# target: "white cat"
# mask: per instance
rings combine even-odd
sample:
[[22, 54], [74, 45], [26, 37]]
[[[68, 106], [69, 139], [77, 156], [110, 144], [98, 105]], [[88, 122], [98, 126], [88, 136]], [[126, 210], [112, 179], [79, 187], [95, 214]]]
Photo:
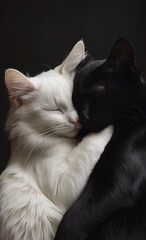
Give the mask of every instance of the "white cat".
[[6, 126], [7, 130], [9, 130], [11, 142], [11, 157], [7, 167], [0, 177], [0, 240], [52, 240], [55, 235], [57, 227], [64, 213], [78, 196], [83, 188], [90, 173], [112, 135], [113, 131], [112, 125], [99, 133], [92, 133], [87, 136], [79, 143], [75, 137], [79, 130], [80, 126], [77, 113], [72, 104], [72, 89], [76, 66], [85, 58], [84, 42], [79, 41], [74, 47], [64, 62], [56, 68], [40, 74], [34, 77], [28, 78], [19, 72], [13, 69], [6, 70], [5, 80], [12, 102], [12, 106], [10, 110]]

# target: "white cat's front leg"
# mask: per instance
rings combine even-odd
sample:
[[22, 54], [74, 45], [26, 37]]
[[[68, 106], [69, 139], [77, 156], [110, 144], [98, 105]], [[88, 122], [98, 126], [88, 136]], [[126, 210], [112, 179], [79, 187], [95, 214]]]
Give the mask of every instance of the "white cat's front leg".
[[75, 150], [75, 154], [79, 154], [81, 159], [82, 159], [83, 156], [86, 161], [90, 164], [89, 165], [87, 164], [88, 167], [91, 166], [91, 170], [92, 169], [100, 158], [100, 157], [111, 138], [112, 137], [114, 128], [113, 125], [111, 125], [99, 132], [93, 132], [88, 134], [79, 144]]
[[91, 133], [84, 138], [78, 145], [70, 154], [67, 159], [67, 161], [66, 165], [62, 166], [61, 173], [59, 177], [58, 184], [58, 191], [57, 193], [59, 202], [61, 202], [68, 208], [71, 204], [78, 196], [85, 185], [88, 178], [93, 168], [99, 159], [105, 147], [111, 138], [113, 133], [113, 126], [110, 126], [98, 133]]
[[56, 232], [57, 227], [62, 218], [62, 214], [59, 209], [55, 206], [53, 202], [46, 198], [41, 192], [33, 180], [29, 176], [17, 171], [18, 170], [10, 172], [6, 170], [0, 177], [0, 239], [3, 240], [53, 240]]

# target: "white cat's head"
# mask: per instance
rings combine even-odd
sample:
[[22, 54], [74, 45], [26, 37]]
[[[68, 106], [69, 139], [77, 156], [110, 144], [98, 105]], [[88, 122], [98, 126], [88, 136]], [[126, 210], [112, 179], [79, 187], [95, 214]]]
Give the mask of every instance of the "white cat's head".
[[8, 122], [8, 128], [13, 127], [9, 125], [17, 126], [22, 127], [22, 131], [26, 127], [33, 131], [37, 132], [39, 134], [45, 135], [49, 134], [62, 136], [69, 137], [73, 137], [77, 134], [79, 127], [79, 119], [76, 111], [73, 106], [72, 101], [72, 95], [73, 81], [77, 65], [85, 58], [85, 54], [84, 43], [80, 40], [74, 47], [63, 63], [54, 69], [40, 74], [34, 77], [27, 77], [18, 71], [13, 69], [8, 69], [5, 74], [5, 82], [9, 92], [13, 105]]

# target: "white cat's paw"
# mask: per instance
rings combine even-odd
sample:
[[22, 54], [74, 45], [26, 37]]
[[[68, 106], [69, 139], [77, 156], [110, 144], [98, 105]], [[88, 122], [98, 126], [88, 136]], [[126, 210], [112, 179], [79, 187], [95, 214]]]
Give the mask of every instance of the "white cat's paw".
[[93, 132], [87, 135], [83, 140], [84, 141], [83, 143], [87, 146], [88, 150], [92, 151], [92, 154], [95, 154], [96, 156], [100, 156], [100, 155], [104, 150], [104, 149], [110, 140], [113, 134], [114, 128], [111, 124], [110, 126], [109, 126], [103, 130], [99, 132]]
[[111, 138], [113, 134], [114, 130], [114, 126], [112, 125], [111, 125], [107, 127], [97, 134], [101, 135], [99, 136], [103, 138], [102, 139], [106, 142], [108, 142]]
[[92, 132], [87, 135], [84, 139], [84, 141], [90, 141], [88, 142], [92, 141], [90, 142], [101, 141], [108, 142], [111, 138], [113, 134], [114, 128], [114, 127], [115, 126], [111, 125], [107, 127], [106, 128], [99, 132]]

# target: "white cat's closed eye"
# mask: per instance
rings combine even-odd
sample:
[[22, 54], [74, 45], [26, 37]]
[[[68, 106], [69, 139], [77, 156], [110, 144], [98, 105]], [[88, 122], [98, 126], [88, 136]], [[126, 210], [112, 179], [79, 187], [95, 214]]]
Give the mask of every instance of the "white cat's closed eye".
[[49, 111], [52, 112], [50, 111], [54, 112], [55, 111], [63, 113], [64, 112], [60, 109], [52, 109], [44, 108], [45, 111]]

